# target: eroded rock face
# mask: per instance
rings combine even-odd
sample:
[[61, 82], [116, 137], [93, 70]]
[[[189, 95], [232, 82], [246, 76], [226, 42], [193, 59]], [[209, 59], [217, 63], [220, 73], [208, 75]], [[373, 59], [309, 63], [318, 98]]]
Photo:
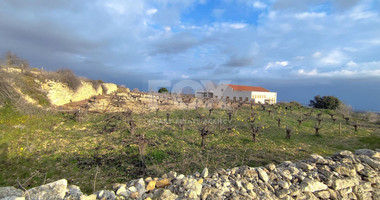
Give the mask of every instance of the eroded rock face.
[[245, 166], [237, 167], [230, 169], [218, 169], [212, 174], [206, 169], [201, 173], [197, 172], [192, 175], [187, 176], [173, 172], [164, 175], [160, 178], [149, 178], [133, 180], [123, 184], [114, 184], [113, 191], [107, 190], [102, 190], [88, 196], [83, 194], [78, 187], [73, 185], [67, 186], [67, 181], [63, 179], [49, 184], [30, 189], [26, 192], [12, 187], [0, 187], [0, 199], [63, 199], [67, 200], [82, 199], [173, 199], [292, 199], [380, 199], [380, 160], [379, 156], [380, 150], [375, 150], [362, 149], [355, 152], [343, 151], [326, 158], [313, 154], [310, 159], [294, 163], [287, 161], [278, 165], [270, 164], [265, 167], [256, 168]]
[[46, 92], [51, 104], [54, 105], [59, 106], [72, 102], [88, 99], [93, 96], [99, 95], [103, 94], [103, 90], [102, 87], [98, 87], [97, 89], [93, 88], [92, 84], [90, 82], [82, 81], [81, 82], [81, 86], [75, 91], [71, 89], [65, 84], [51, 80], [49, 80], [41, 85], [42, 89]]

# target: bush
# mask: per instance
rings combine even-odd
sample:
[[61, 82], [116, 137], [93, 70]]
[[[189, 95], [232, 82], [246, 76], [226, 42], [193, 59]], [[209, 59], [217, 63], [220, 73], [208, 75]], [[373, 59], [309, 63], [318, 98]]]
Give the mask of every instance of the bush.
[[66, 83], [68, 86], [70, 88], [75, 91], [81, 86], [81, 80], [69, 69], [60, 69], [60, 70], [48, 74], [46, 78], [58, 81], [62, 83]]
[[158, 92], [159, 93], [167, 93], [170, 91], [166, 90], [168, 89], [163, 87], [159, 89]]
[[28, 61], [21, 59], [15, 54], [14, 54], [10, 51], [9, 50], [6, 54], [6, 64], [9, 66], [16, 66], [20, 68], [22, 72], [24, 72], [28, 69], [30, 68], [29, 65]]
[[325, 109], [329, 109], [334, 110], [338, 108], [341, 104], [341, 101], [337, 98], [333, 96], [322, 96], [318, 95], [314, 97], [314, 100], [310, 100], [310, 102], [309, 106], [311, 106], [314, 108]]
[[95, 90], [98, 90], [101, 85], [102, 82], [103, 84], [103, 81], [101, 80], [88, 80], [91, 82], [92, 86]]

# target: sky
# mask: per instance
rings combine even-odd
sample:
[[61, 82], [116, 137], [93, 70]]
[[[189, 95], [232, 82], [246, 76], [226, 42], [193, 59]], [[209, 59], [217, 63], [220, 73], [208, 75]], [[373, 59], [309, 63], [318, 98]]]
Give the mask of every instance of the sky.
[[0, 52], [3, 58], [8, 49], [28, 61], [32, 66], [52, 70], [67, 68], [71, 69], [78, 75], [93, 79], [98, 79], [146, 91], [152, 90], [150, 83], [159, 80], [166, 80], [166, 85], [170, 91], [178, 81], [192, 81], [209, 80], [218, 83], [225, 81], [236, 84], [264, 87], [278, 93], [278, 101], [296, 101], [306, 104], [317, 95], [325, 96], [332, 95], [358, 110], [380, 111], [380, 0], [310, 0], [306, 1], [292, 0], [141, 0], [63, 0], [59, 1], [43, 0], [0, 0]]

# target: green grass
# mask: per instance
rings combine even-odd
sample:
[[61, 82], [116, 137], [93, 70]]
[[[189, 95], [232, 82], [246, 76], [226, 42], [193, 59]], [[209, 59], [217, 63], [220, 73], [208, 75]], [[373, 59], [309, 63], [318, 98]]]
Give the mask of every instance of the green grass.
[[[193, 110], [178, 110], [170, 111], [171, 124], [161, 123], [166, 121], [166, 111], [159, 112], [157, 116], [155, 112], [142, 114], [133, 114], [133, 118], [137, 123], [136, 134], [144, 134], [148, 143], [145, 149], [145, 162], [148, 167], [144, 170], [141, 166], [139, 148], [136, 136], [131, 135], [124, 118], [112, 118], [112, 114], [89, 114], [83, 122], [76, 122], [71, 114], [51, 113], [47, 115], [23, 115], [10, 106], [3, 106], [0, 110], [0, 186], [15, 185], [17, 179], [28, 188], [63, 178], [68, 179], [70, 184], [78, 185], [87, 193], [92, 193], [94, 175], [98, 166], [97, 189], [112, 188], [112, 183], [125, 182], [134, 178], [152, 176], [159, 176], [172, 170], [186, 174], [190, 174], [207, 167], [212, 171], [218, 168], [229, 168], [241, 165], [258, 166], [290, 160], [294, 161], [307, 158], [311, 153], [317, 153], [324, 156], [333, 154], [338, 151], [347, 149], [352, 151], [361, 148], [380, 149], [380, 126], [361, 119], [352, 119], [360, 124], [359, 130], [355, 132], [352, 125], [346, 125], [345, 120], [336, 114], [337, 121], [334, 125], [328, 114], [333, 111], [323, 110], [323, 126], [320, 132], [320, 137], [315, 135], [316, 114], [321, 111], [316, 111], [299, 126], [297, 121], [311, 110], [304, 108], [287, 111], [282, 107], [276, 110], [272, 108], [271, 116], [259, 106], [255, 107], [256, 117], [255, 125], [260, 127], [259, 133], [254, 144], [247, 120], [251, 112], [249, 106], [245, 106], [236, 111], [230, 123], [210, 126], [212, 133], [206, 137], [206, 145], [202, 148], [200, 144], [201, 138], [198, 129], [198, 112], [208, 117], [209, 113], [207, 109]], [[228, 120], [227, 111], [218, 109], [213, 111], [211, 119], [217, 119]], [[291, 140], [285, 139], [285, 125], [293, 130]], [[183, 130], [175, 122], [185, 118], [188, 122]], [[277, 124], [277, 118], [281, 118], [281, 128]], [[343, 124], [339, 133], [339, 123]]]

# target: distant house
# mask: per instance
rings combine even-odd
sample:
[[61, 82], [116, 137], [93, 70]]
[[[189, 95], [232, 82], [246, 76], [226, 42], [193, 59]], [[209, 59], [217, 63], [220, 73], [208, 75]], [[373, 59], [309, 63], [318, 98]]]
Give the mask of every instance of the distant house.
[[277, 101], [277, 92], [271, 92], [268, 90], [262, 87], [246, 86], [239, 85], [225, 84], [221, 84], [216, 87], [212, 93], [213, 98], [221, 99], [222, 100], [239, 101], [243, 101], [248, 102], [253, 101], [256, 103], [263, 103], [275, 104]]

